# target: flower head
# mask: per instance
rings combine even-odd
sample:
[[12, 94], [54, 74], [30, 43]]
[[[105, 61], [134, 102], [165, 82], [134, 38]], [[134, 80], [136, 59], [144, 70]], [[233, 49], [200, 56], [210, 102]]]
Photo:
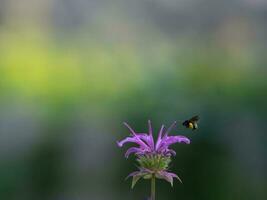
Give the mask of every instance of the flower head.
[[154, 140], [152, 128], [150, 120], [148, 123], [148, 133], [138, 133], [133, 130], [127, 123], [123, 123], [129, 130], [131, 134], [130, 136], [116, 143], [121, 147], [126, 143], [133, 143], [138, 145], [134, 147], [130, 147], [125, 153], [125, 157], [128, 158], [130, 154], [135, 154], [137, 157], [137, 161], [139, 165], [139, 171], [131, 173], [128, 177], [133, 177], [132, 188], [140, 178], [149, 179], [153, 177], [164, 179], [172, 184], [173, 184], [173, 178], [176, 178], [181, 181], [181, 179], [175, 174], [167, 171], [171, 160], [171, 156], [175, 156], [176, 152], [169, 147], [175, 143], [184, 143], [189, 145], [190, 141], [187, 137], [179, 135], [173, 136], [169, 136], [170, 131], [175, 127], [176, 123], [175, 121], [166, 131], [164, 125], [162, 125], [159, 131], [158, 136], [156, 141]]

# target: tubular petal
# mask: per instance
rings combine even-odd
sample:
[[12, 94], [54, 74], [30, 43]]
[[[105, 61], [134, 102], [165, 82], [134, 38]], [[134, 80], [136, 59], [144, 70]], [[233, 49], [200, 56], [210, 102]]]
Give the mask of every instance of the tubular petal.
[[176, 136], [170, 136], [166, 139], [166, 143], [169, 145], [179, 142], [177, 143], [183, 143], [190, 144], [190, 140], [186, 137], [184, 136], [178, 135]]
[[126, 137], [125, 139], [119, 142], [117, 142], [118, 146], [121, 147], [126, 143], [131, 142], [131, 143], [135, 143], [139, 145], [140, 145], [141, 148], [147, 149], [149, 147], [142, 141], [141, 140], [141, 139], [137, 137]]
[[164, 125], [162, 125], [158, 135], [158, 137], [155, 149], [156, 151], [158, 149], [161, 143], [163, 130], [164, 130]]
[[141, 153], [145, 152], [141, 149], [136, 147], [132, 147], [128, 149], [125, 154], [125, 157], [128, 158], [130, 154], [135, 153]]
[[167, 130], [164, 135], [164, 137], [168, 136], [168, 135], [172, 129], [176, 126], [177, 122], [175, 120]]
[[151, 152], [154, 150], [154, 140], [152, 135], [144, 134], [137, 134], [138, 137], [146, 143], [149, 147]]
[[127, 127], [132, 134], [133, 135], [135, 135], [136, 134], [134, 130], [130, 127], [130, 125], [125, 122], [123, 124]]
[[128, 179], [129, 177], [138, 175], [142, 173], [143, 172], [137, 171], [135, 171], [131, 173], [124, 179]]
[[148, 124], [149, 130], [148, 129], [150, 139], [149, 140], [150, 142], [150, 146], [153, 151], [154, 149], [154, 145], [155, 147], [154, 143], [153, 132], [151, 122], [152, 121], [148, 120]]

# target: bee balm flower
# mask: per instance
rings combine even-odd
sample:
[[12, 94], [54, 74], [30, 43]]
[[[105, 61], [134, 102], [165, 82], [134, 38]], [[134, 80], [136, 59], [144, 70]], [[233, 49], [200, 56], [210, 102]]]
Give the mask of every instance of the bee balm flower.
[[184, 143], [189, 145], [190, 141], [187, 137], [179, 135], [173, 136], [168, 136], [169, 132], [173, 129], [177, 122], [174, 122], [166, 131], [164, 125], [162, 125], [159, 131], [158, 136], [156, 141], [154, 140], [151, 123], [152, 122], [148, 121], [148, 133], [138, 133], [133, 130], [127, 123], [123, 123], [129, 130], [131, 134], [130, 136], [116, 143], [121, 147], [126, 143], [132, 143], [138, 145], [130, 148], [125, 152], [125, 157], [128, 158], [130, 154], [136, 155], [138, 164], [139, 171], [132, 172], [128, 177], [133, 177], [132, 188], [140, 178], [148, 179], [152, 179], [151, 195], [151, 199], [154, 200], [155, 191], [152, 191], [155, 186], [155, 178], [163, 179], [167, 181], [173, 185], [173, 178], [177, 178], [180, 182], [182, 180], [175, 174], [168, 171], [168, 168], [171, 161], [171, 156], [174, 156], [176, 154], [174, 150], [170, 149], [170, 145], [177, 143]]

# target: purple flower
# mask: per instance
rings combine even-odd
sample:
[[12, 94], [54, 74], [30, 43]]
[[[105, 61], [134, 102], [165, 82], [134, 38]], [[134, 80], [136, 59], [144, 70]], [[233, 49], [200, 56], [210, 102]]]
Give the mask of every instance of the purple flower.
[[176, 152], [170, 148], [171, 145], [177, 143], [184, 143], [189, 145], [190, 141], [187, 137], [179, 135], [173, 136], [169, 136], [170, 131], [175, 127], [176, 123], [175, 121], [166, 131], [164, 125], [162, 125], [159, 131], [158, 136], [156, 141], [154, 140], [152, 128], [150, 120], [148, 123], [148, 133], [138, 133], [133, 130], [127, 123], [123, 123], [129, 130], [131, 134], [130, 136], [116, 143], [121, 147], [126, 143], [132, 143], [138, 146], [131, 147], [125, 152], [125, 157], [128, 158], [130, 154], [135, 154], [137, 157], [137, 161], [139, 164], [139, 171], [134, 172], [128, 175], [133, 177], [132, 186], [133, 187], [137, 181], [141, 178], [147, 179], [151, 179], [153, 176], [157, 178], [164, 179], [172, 184], [173, 184], [173, 178], [176, 178], [181, 181], [181, 180], [177, 175], [167, 171], [171, 160], [171, 156], [176, 154]]
[[137, 144], [139, 146], [129, 148], [125, 154], [125, 157], [128, 158], [130, 154], [134, 153], [137, 155], [156, 154], [167, 155], [165, 156], [175, 155], [175, 151], [171, 149], [169, 149], [169, 146], [175, 143], [185, 143], [189, 145], [190, 141], [187, 137], [179, 135], [175, 136], [168, 136], [168, 134], [171, 130], [176, 124], [176, 122], [175, 122], [168, 128], [166, 132], [164, 132], [164, 125], [162, 125], [158, 135], [158, 139], [155, 143], [154, 140], [152, 130], [151, 123], [152, 122], [148, 121], [149, 131], [148, 129], [149, 134], [145, 133], [137, 133], [126, 123], [123, 124], [130, 130], [131, 134], [131, 136], [126, 138], [119, 142], [117, 142], [118, 146], [121, 147], [126, 143], [130, 143], [129, 142]]

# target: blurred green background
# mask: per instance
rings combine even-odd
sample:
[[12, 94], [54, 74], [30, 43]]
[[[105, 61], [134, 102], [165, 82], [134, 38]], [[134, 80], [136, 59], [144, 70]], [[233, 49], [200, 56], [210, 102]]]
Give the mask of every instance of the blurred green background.
[[157, 196], [159, 200], [173, 200], [177, 199], [192, 200], [267, 200], [267, 150], [266, 146], [267, 77], [266, 59], [267, 43], [267, 2], [263, 0], [111, 0], [0, 0], [0, 200], [11, 200], [144, 200], [149, 194], [149, 182], [144, 180], [137, 184], [134, 190], [130, 190], [130, 182], [123, 179], [135, 169], [134, 158], [124, 159], [124, 149], [119, 149], [115, 143], [129, 134], [121, 122], [127, 121], [138, 131], [147, 131], [147, 119], [152, 119], [154, 129], [158, 130], [161, 124], [169, 125], [175, 120], [182, 120], [197, 114], [201, 116], [200, 129], [195, 132], [178, 127], [172, 134], [180, 134], [188, 136], [193, 142], [189, 145], [176, 145], [177, 156], [173, 160], [172, 170], [182, 178], [183, 184], [176, 181], [173, 189], [164, 181], [157, 181]]

